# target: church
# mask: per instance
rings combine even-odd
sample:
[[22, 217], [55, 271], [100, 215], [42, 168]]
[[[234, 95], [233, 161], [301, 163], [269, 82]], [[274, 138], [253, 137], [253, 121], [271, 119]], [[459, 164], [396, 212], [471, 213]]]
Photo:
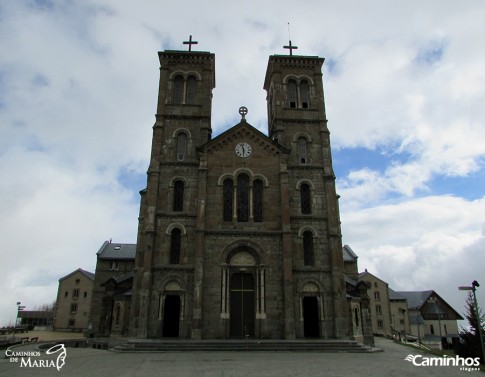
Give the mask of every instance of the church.
[[[215, 87], [215, 55], [209, 52], [193, 51], [191, 38], [188, 51], [159, 51], [160, 71], [158, 99], [146, 188], [140, 192], [141, 198], [136, 246], [131, 244], [132, 256], [127, 257], [129, 268], [95, 288], [92, 306], [96, 308], [91, 314], [94, 330], [99, 332], [105, 319], [110, 318], [106, 331], [114, 330], [114, 323], [124, 322], [124, 335], [139, 338], [230, 339], [236, 338], [291, 339], [305, 338], [344, 339], [362, 337], [367, 290], [346, 274], [339, 214], [339, 197], [336, 192], [322, 81], [323, 57], [294, 55], [290, 40], [289, 55], [270, 55], [262, 85], [267, 94], [267, 135], [251, 126], [247, 107], [239, 107], [240, 121], [217, 136], [212, 138], [212, 92]], [[98, 253], [98, 267], [101, 260], [115, 262], [117, 249], [122, 254], [124, 245], [106, 244]], [[118, 283], [126, 288], [108, 301], [100, 288], [115, 292]], [[346, 254], [353, 274], [357, 274], [357, 256]]]

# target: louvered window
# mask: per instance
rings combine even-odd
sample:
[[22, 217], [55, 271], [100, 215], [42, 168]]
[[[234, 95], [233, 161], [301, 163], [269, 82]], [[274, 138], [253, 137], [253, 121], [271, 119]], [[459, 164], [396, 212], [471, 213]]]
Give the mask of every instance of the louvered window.
[[300, 91], [301, 108], [305, 109], [309, 108], [309, 102], [310, 98], [309, 93], [309, 88], [308, 81], [306, 80], [302, 80], [299, 87]]
[[197, 80], [195, 76], [192, 75], [188, 77], [187, 82], [187, 90], [186, 103], [189, 104], [195, 104], [196, 94], [197, 84]]
[[298, 140], [298, 148], [299, 160], [301, 164], [307, 164], [308, 160], [307, 143], [307, 141], [305, 137], [300, 137]]
[[173, 102], [175, 104], [181, 104], [183, 103], [184, 91], [184, 80], [182, 76], [181, 75], [177, 75], [174, 80]]
[[182, 162], [185, 158], [186, 152], [186, 147], [187, 135], [182, 132], [178, 134], [177, 139], [177, 160]]
[[289, 80], [287, 84], [287, 89], [288, 103], [290, 108], [296, 108], [297, 106], [297, 85], [295, 81], [293, 80]]

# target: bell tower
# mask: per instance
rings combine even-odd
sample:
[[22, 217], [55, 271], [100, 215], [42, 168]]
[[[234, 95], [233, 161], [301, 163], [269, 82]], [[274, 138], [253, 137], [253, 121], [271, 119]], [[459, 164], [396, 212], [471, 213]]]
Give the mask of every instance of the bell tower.
[[[215, 55], [209, 52], [193, 51], [191, 46], [198, 43], [191, 39], [183, 43], [189, 46], [188, 51], [165, 50], [158, 53], [160, 64], [160, 75], [156, 119], [153, 130], [150, 164], [147, 173], [147, 188], [140, 192], [141, 196], [131, 315], [132, 319], [130, 333], [134, 336], [144, 338], [148, 337], [173, 336], [171, 326], [160, 327], [161, 308], [176, 317], [175, 313], [180, 312], [182, 303], [189, 302], [189, 293], [186, 299], [179, 289], [166, 296], [167, 287], [185, 287], [182, 291], [187, 292], [187, 282], [193, 280], [194, 251], [184, 245], [194, 245], [196, 236], [192, 230], [195, 226], [197, 215], [196, 200], [198, 193], [199, 166], [200, 162], [197, 148], [211, 140], [211, 123], [212, 91], [215, 86]], [[168, 282], [163, 286], [159, 286], [174, 269], [174, 265], [185, 273], [184, 278], [174, 282]], [[176, 322], [180, 329], [180, 334], [186, 334], [190, 328], [191, 317], [189, 315], [184, 321]], [[189, 307], [184, 308], [189, 313]]]
[[[269, 57], [264, 86], [267, 92], [268, 136], [291, 151], [288, 157], [288, 186], [294, 190], [290, 203], [290, 228], [301, 230], [303, 235], [308, 229], [313, 232], [313, 242], [315, 246], [315, 254], [322, 258], [321, 266], [306, 266], [306, 273], [316, 273], [322, 269], [329, 272], [321, 275], [321, 283], [327, 290], [322, 300], [326, 302], [326, 312], [331, 311], [334, 316], [325, 321], [325, 332], [333, 337], [340, 338], [349, 336], [348, 318], [343, 266], [342, 245], [338, 197], [335, 186], [335, 176], [332, 164], [330, 141], [330, 133], [327, 127], [327, 123], [322, 78], [322, 66], [325, 60], [317, 56], [307, 56], [293, 55], [293, 50], [298, 47], [290, 45], [284, 47], [289, 50], [289, 55], [273, 55]], [[297, 268], [293, 268], [294, 280], [304, 279]], [[303, 241], [297, 238], [293, 242], [294, 254]], [[296, 292], [295, 297], [306, 297], [306, 292]]]

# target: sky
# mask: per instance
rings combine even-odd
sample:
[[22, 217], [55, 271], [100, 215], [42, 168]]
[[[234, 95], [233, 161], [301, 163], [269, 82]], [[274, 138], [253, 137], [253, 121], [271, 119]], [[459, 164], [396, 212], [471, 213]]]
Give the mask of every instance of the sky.
[[282, 48], [290, 40], [299, 48], [293, 53], [324, 57], [323, 79], [342, 224], [343, 244], [349, 244], [359, 257], [359, 270], [366, 269], [388, 283], [395, 290], [434, 290], [460, 313], [464, 313], [465, 293], [456, 288], [476, 280], [483, 285], [477, 291], [480, 306], [485, 307], [485, 27], [485, 2], [477, 0], [395, 0], [317, 0], [219, 1], [37, 0], [0, 1], [0, 241], [0, 275], [3, 280], [0, 302], [0, 326], [14, 323], [18, 300], [28, 309], [55, 301], [59, 279], [79, 267], [94, 272], [97, 252], [105, 240], [135, 244], [140, 192], [145, 186], [156, 108], [159, 72], [158, 51], [187, 48], [181, 43], [191, 35], [200, 43], [193, 49], [216, 53], [216, 87], [213, 92], [213, 137], [239, 122], [238, 107], [248, 106], [247, 122], [267, 133], [266, 96], [263, 85], [269, 55], [288, 53]]

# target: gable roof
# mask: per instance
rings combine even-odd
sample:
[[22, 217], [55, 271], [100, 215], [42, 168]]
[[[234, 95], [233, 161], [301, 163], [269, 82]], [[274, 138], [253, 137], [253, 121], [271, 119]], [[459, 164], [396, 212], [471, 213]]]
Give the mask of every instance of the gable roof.
[[420, 309], [423, 305], [429, 298], [433, 292], [432, 290], [427, 290], [425, 291], [400, 291], [395, 293], [397, 293], [404, 297], [408, 300], [408, 307], [411, 309]]
[[232, 139], [242, 139], [243, 137], [261, 145], [267, 150], [273, 153], [290, 153], [290, 150], [269, 137], [248, 123], [244, 120], [241, 120], [240, 122], [198, 148], [198, 150], [209, 152], [221, 149], [226, 145], [226, 142]]
[[124, 260], [134, 260], [136, 255], [136, 244], [113, 243], [111, 242], [105, 241], [97, 253], [98, 258], [101, 259]]
[[343, 258], [344, 262], [356, 262], [358, 258], [358, 257], [353, 251], [350, 247], [349, 245], [344, 245], [342, 249], [343, 253]]
[[[433, 290], [429, 290], [425, 291], [402, 291], [396, 292], [407, 298], [408, 302], [408, 309], [416, 309], [421, 310], [422, 307], [432, 295], [437, 297], [452, 311], [456, 314], [457, 318], [462, 320], [463, 318], [451, 305]], [[435, 304], [433, 306], [433, 310], [437, 311], [437, 314], [442, 314], [443, 310]], [[427, 313], [430, 314], [435, 314], [433, 313]]]
[[359, 280], [360, 280], [366, 276], [368, 276], [372, 277], [377, 280], [378, 280], [383, 283], [387, 285], [389, 284], [385, 281], [379, 278], [371, 273], [367, 271], [367, 269], [363, 272], [359, 273]]
[[95, 281], [94, 280], [94, 273], [78, 268], [78, 269], [59, 279], [59, 282], [66, 279], [79, 272], [81, 273], [91, 280]]
[[395, 291], [390, 288], [388, 288], [389, 299], [391, 300], [398, 301], [403, 301], [408, 300], [404, 296]]

